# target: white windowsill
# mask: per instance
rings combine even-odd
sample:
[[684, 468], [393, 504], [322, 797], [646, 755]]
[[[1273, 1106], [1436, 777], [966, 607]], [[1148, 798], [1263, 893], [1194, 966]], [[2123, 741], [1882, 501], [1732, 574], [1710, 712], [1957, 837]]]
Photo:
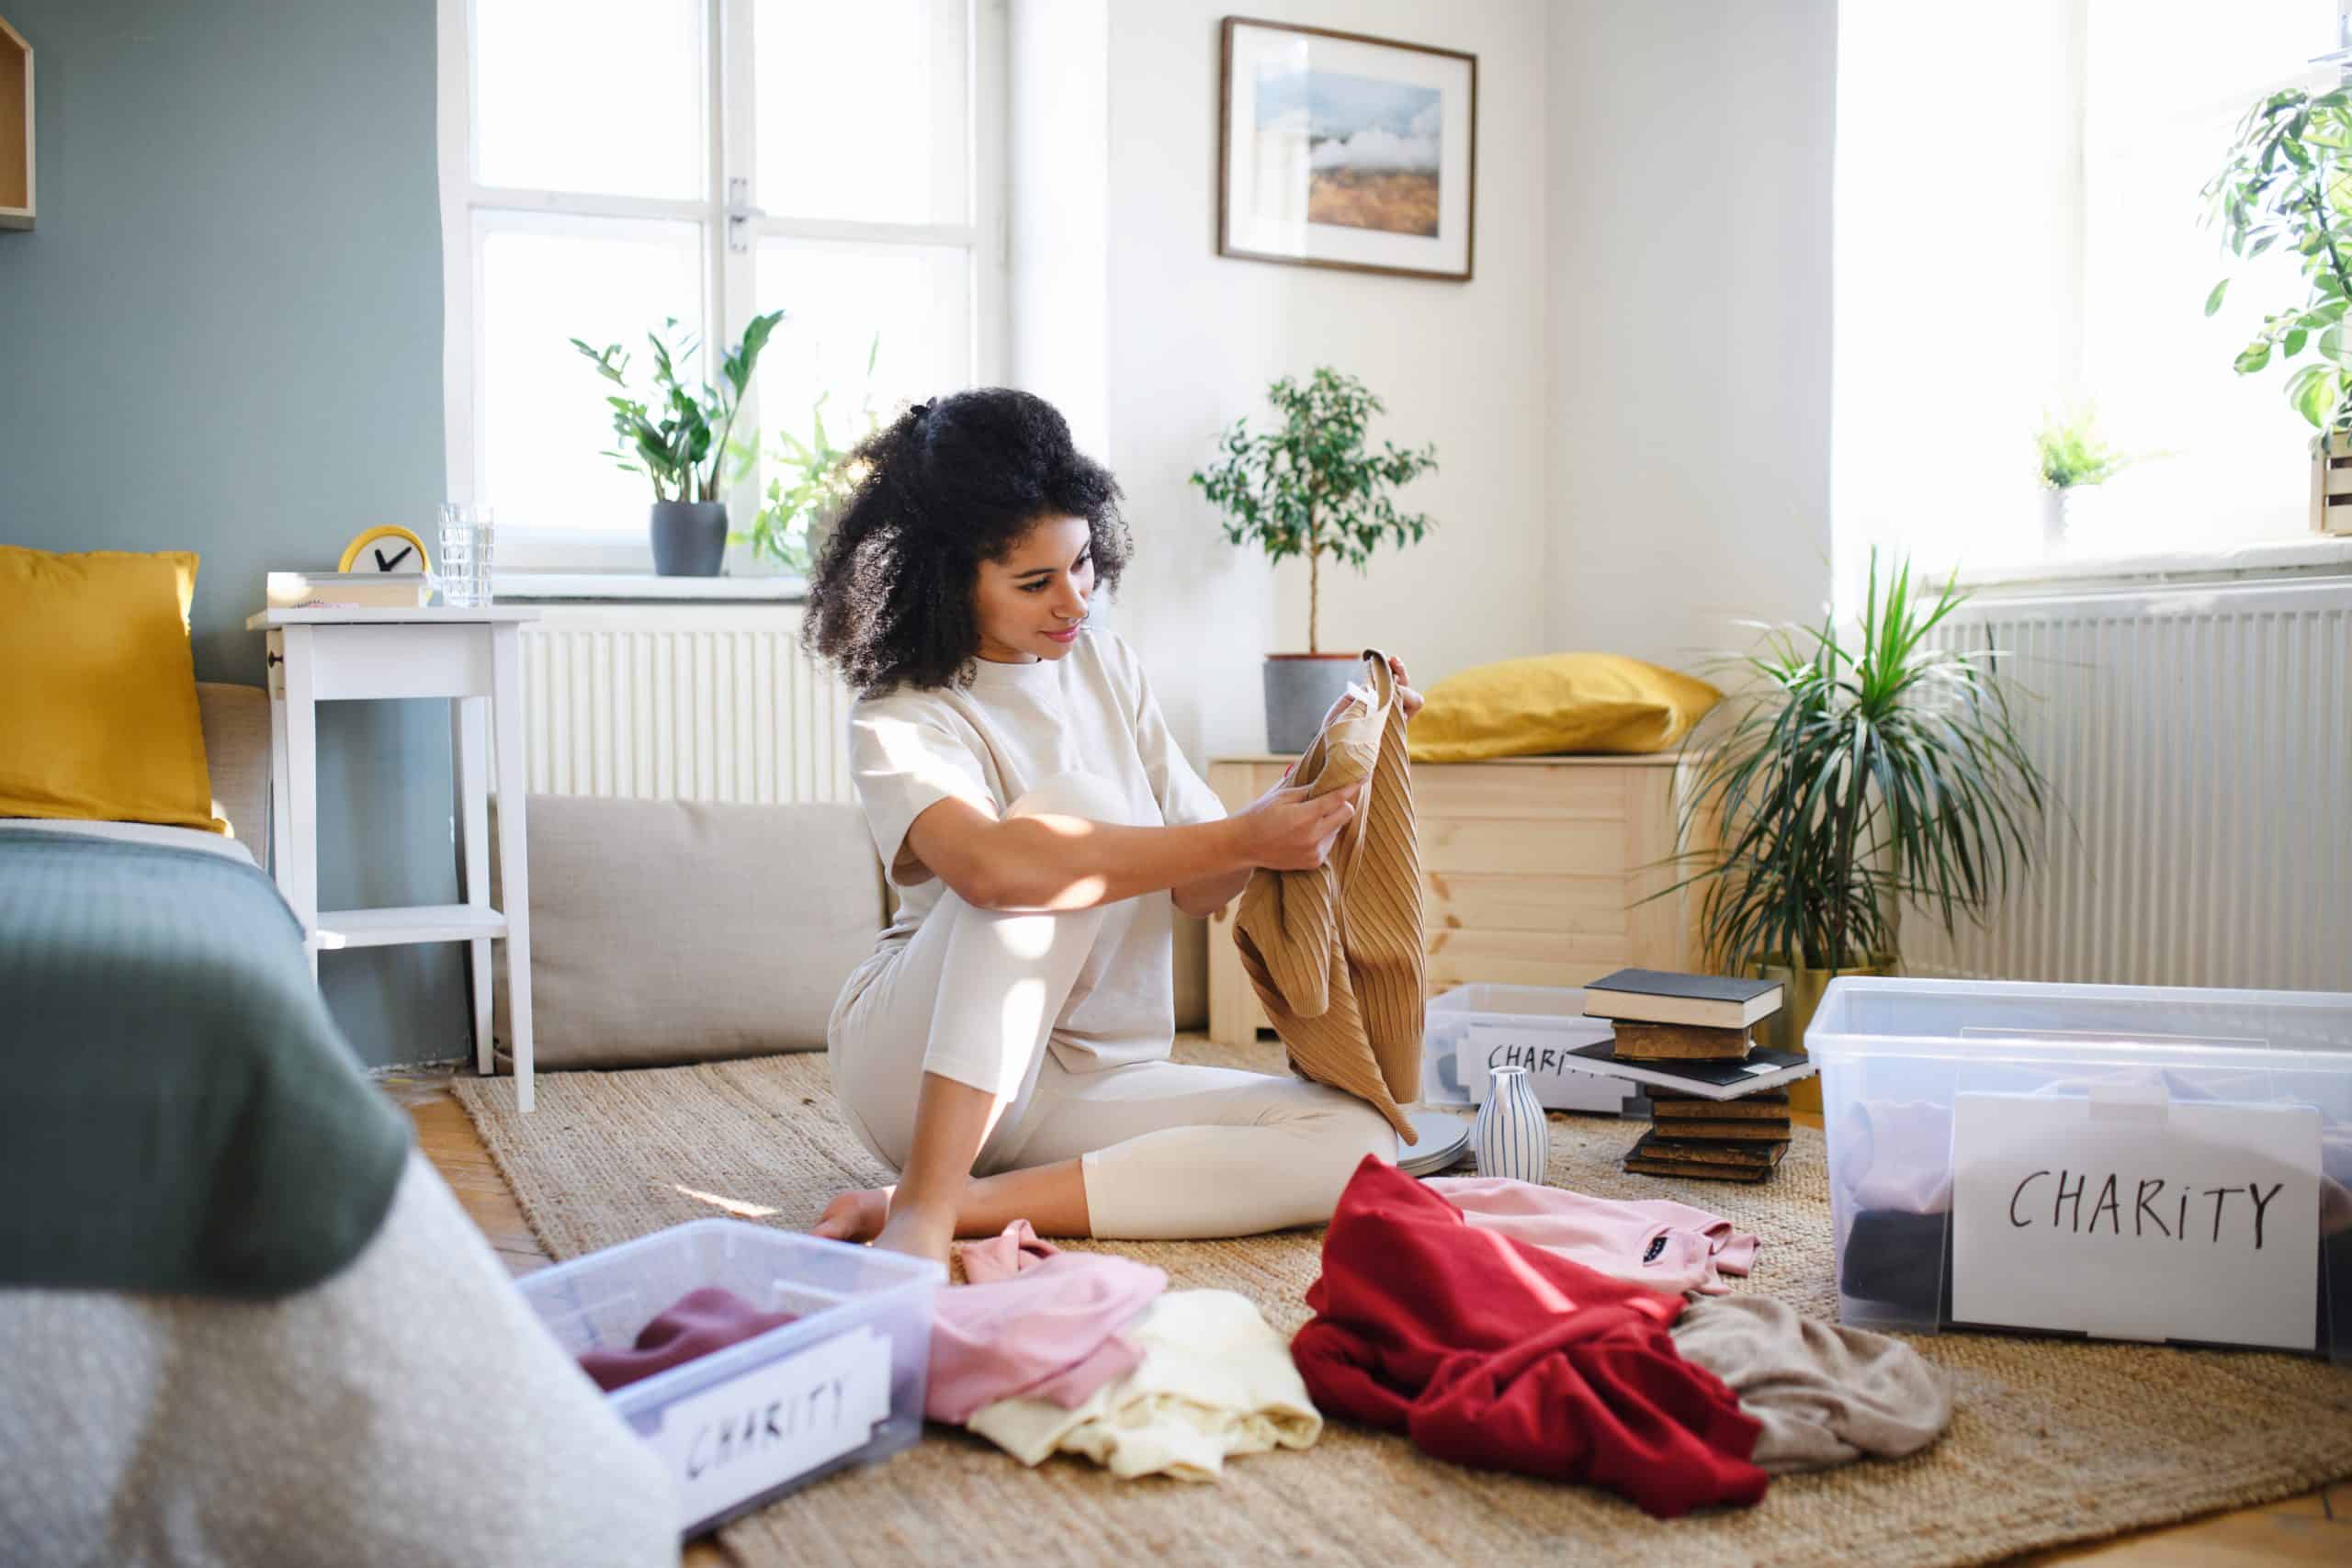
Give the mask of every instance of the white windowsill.
[[492, 589], [494, 600], [525, 602], [560, 601], [684, 603], [796, 603], [806, 597], [806, 580], [791, 575], [729, 577], [666, 577], [645, 573], [512, 572], [496, 574]]
[[2008, 562], [1972, 563], [1959, 569], [1958, 586], [1975, 593], [2047, 589], [2077, 592], [2109, 589], [2144, 589], [2153, 585], [2192, 584], [2352, 574], [2352, 536], [2312, 535], [2302, 537], [2256, 541], [2210, 549], [2148, 552], [2144, 554], [2046, 558]]

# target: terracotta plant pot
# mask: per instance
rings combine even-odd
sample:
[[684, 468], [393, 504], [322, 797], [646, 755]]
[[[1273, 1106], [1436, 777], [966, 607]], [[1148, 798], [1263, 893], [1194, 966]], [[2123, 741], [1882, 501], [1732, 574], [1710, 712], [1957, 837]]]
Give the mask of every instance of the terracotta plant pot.
[[[1758, 1043], [1804, 1055], [1804, 1034], [1830, 981], [1840, 976], [1888, 976], [1899, 969], [1899, 955], [1876, 954], [1871, 964], [1838, 969], [1793, 968], [1773, 964], [1751, 965], [1751, 973], [1761, 978], [1780, 980], [1786, 989], [1782, 1010], [1757, 1028]], [[1818, 1076], [1804, 1078], [1790, 1086], [1792, 1110], [1819, 1114], [1823, 1107]]]

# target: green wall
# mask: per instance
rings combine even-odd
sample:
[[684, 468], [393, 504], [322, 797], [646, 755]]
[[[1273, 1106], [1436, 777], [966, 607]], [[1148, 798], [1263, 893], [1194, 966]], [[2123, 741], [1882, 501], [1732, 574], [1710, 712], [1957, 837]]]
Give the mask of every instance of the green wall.
[[[195, 548], [202, 557], [192, 620], [198, 678], [261, 684], [262, 637], [243, 630], [269, 569], [333, 568], [345, 540], [365, 525], [394, 520], [424, 533], [443, 488], [441, 257], [435, 160], [435, 16], [432, 0], [0, 0], [0, 12], [35, 49], [38, 227], [0, 233], [0, 542], [57, 550]], [[324, 908], [454, 900], [446, 704], [331, 704], [320, 711], [321, 882]], [[364, 1059], [379, 1065], [449, 1058], [470, 1049], [458, 949], [442, 945], [323, 954], [321, 977], [331, 1007]]]

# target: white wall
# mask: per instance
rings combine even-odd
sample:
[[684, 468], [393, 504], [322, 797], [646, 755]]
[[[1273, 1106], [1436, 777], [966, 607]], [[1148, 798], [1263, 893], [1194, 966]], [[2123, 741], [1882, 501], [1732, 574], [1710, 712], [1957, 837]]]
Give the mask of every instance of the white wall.
[[1111, 619], [1142, 651], [1179, 739], [1197, 759], [1262, 745], [1261, 655], [1305, 648], [1306, 571], [1227, 545], [1212, 511], [1185, 482], [1232, 418], [1261, 415], [1266, 383], [1329, 363], [1360, 375], [1389, 405], [1374, 437], [1436, 445], [1441, 467], [1401, 497], [1438, 524], [1422, 546], [1375, 555], [1369, 576], [1327, 570], [1320, 631], [1326, 649], [1379, 643], [1405, 656], [1421, 684], [1472, 664], [1555, 649], [1611, 649], [1679, 666], [1749, 640], [1737, 620], [1812, 619], [1828, 597], [1831, 206], [1836, 0], [1467, 1], [1441, 7], [1402, 0], [1267, 0], [1255, 16], [1473, 51], [1480, 65], [1476, 275], [1466, 285], [1227, 259], [1216, 254], [1220, 6], [1195, 0], [1012, 0], [1013, 380], [1056, 399], [1124, 484], [1138, 551]]
[[1108, 8], [1097, 0], [1012, 0], [1007, 11], [1008, 92], [1008, 166], [1012, 172], [1007, 213], [1007, 275], [1012, 327], [1006, 380], [1051, 400], [1069, 422], [1080, 449], [1108, 458]]
[[[1551, 647], [1611, 649], [1676, 666], [1753, 640], [1735, 620], [1815, 620], [1829, 595], [1830, 264], [1837, 19], [1835, 1], [1560, 0], [1549, 37], [1551, 506], [1544, 632]], [[1932, 392], [1922, 385], [1922, 417], [1932, 415]]]
[[1137, 547], [1116, 621], [1143, 655], [1179, 740], [1196, 758], [1263, 749], [1262, 655], [1306, 649], [1306, 569], [1237, 551], [1186, 477], [1211, 458], [1217, 432], [1238, 415], [1262, 418], [1267, 383], [1327, 363], [1361, 377], [1388, 405], [1373, 438], [1436, 446], [1440, 469], [1400, 491], [1400, 503], [1436, 521], [1424, 544], [1374, 555], [1368, 577], [1325, 563], [1319, 638], [1326, 649], [1378, 644], [1405, 658], [1417, 682], [1542, 646], [1544, 458], [1544, 6], [1541, 0], [1464, 0], [1442, 7], [1399, 0], [1253, 4], [1249, 15], [1465, 51], [1479, 56], [1476, 276], [1466, 284], [1227, 259], [1216, 254], [1220, 23], [1230, 5], [1172, 0], [1109, 6], [1107, 132], [1109, 459], [1125, 490]]

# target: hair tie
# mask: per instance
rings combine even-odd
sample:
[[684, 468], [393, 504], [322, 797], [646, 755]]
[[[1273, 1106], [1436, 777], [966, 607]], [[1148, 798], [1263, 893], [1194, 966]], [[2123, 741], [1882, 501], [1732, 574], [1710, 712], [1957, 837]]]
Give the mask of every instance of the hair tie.
[[919, 423], [926, 419], [932, 410], [933, 404], [929, 400], [912, 405], [909, 412], [911, 417]]

